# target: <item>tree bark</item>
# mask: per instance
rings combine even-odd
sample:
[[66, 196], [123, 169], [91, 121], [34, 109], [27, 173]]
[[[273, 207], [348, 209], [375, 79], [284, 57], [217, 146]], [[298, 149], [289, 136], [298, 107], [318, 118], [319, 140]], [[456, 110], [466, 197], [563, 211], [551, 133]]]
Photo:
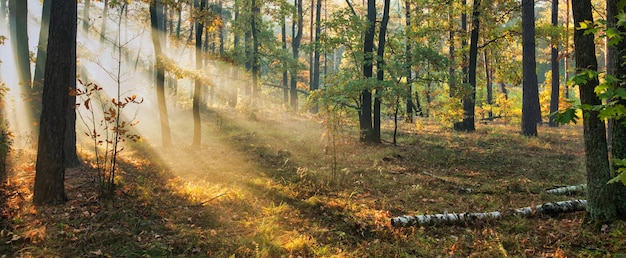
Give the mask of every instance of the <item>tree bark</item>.
[[[377, 80], [381, 82], [384, 81], [384, 74], [385, 64], [384, 53], [386, 41], [386, 37], [387, 27], [389, 20], [390, 0], [384, 0], [383, 15], [379, 31], [379, 41], [377, 51]], [[382, 101], [381, 96], [384, 89], [381, 87], [377, 87], [376, 94], [374, 98], [373, 123], [373, 137], [372, 141], [376, 143], [381, 143], [381, 105]]]
[[464, 117], [462, 121], [454, 124], [454, 129], [458, 131], [472, 132], [475, 131], [475, 108], [476, 86], [477, 57], [478, 55], [478, 38], [480, 26], [480, 0], [474, 0], [472, 15], [472, 23], [470, 37], [469, 59], [467, 67], [467, 82], [469, 83], [470, 87], [469, 91], [464, 94], [462, 102], [463, 104]]
[[[193, 102], [192, 107], [194, 130], [192, 146], [198, 149], [201, 145], [201, 129], [200, 108], [199, 110], [200, 102], [200, 97], [202, 89], [202, 83], [200, 78], [196, 76], [194, 85]], [[203, 69], [202, 46], [202, 39], [204, 28], [203, 24], [196, 19], [195, 23], [196, 31], [195, 45], [196, 65], [196, 69], [199, 71]], [[195, 4], [199, 12], [203, 11], [205, 7], [205, 0], [196, 0]]]
[[29, 97], [32, 93], [31, 82], [31, 74], [29, 48], [28, 40], [27, 23], [28, 12], [27, 7], [27, 1], [21, 0], [9, 0], [9, 13], [10, 35], [13, 50], [18, 73], [18, 82], [21, 86], [22, 92], [25, 96], [29, 96], [28, 100], [28, 105], [29, 109], [27, 114], [31, 125], [36, 124], [34, 116], [33, 104], [38, 101]]
[[108, 20], [109, 0], [104, 0], [104, 7], [102, 15], [102, 22], [100, 32], [100, 44], [103, 44], [106, 38], [106, 33]]
[[41, 110], [41, 95], [43, 91], [43, 82], [45, 74], [46, 53], [47, 49], [49, 29], [49, 25], [51, 6], [51, 0], [43, 0], [42, 12], [41, 25], [37, 49], [37, 54], [34, 75], [32, 90], [33, 92], [33, 116], [36, 121], [40, 118]]
[[[288, 74], [288, 67], [287, 62], [283, 62], [282, 68], [283, 68], [282, 78], [283, 96], [283, 102], [285, 106], [289, 103]], [[281, 27], [281, 37], [282, 49], [285, 54], [288, 53], [287, 50], [287, 36], [286, 38], [287, 29], [286, 16], [283, 16]]]
[[[599, 111], [589, 110], [583, 110], [584, 141], [585, 147], [586, 162], [587, 184], [588, 188], [587, 193], [588, 203], [587, 212], [589, 221], [604, 223], [615, 220], [616, 216], [616, 206], [614, 202], [614, 193], [612, 185], [607, 185], [607, 182], [612, 178], [609, 166], [605, 124], [598, 116]], [[594, 34], [585, 34], [585, 31], [576, 29], [574, 32], [575, 60], [577, 72], [583, 72], [588, 69], [592, 71], [597, 71], [597, 62], [595, 52]], [[598, 78], [589, 78], [585, 83], [578, 85], [580, 90], [580, 99], [582, 105], [598, 105], [602, 104], [600, 100], [595, 93], [594, 90], [598, 83]], [[574, 22], [576, 24], [587, 21], [593, 22], [592, 7], [590, 0], [572, 0], [572, 7]]]
[[259, 59], [259, 31], [257, 22], [261, 21], [260, 9], [258, 5], [256, 0], [252, 0], [251, 7], [252, 18], [251, 19], [251, 25], [252, 47], [252, 84], [252, 105], [255, 106], [257, 101], [260, 101], [259, 97], [260, 89], [258, 84], [259, 70], [260, 66]]
[[522, 62], [523, 74], [523, 87], [522, 110], [522, 134], [528, 136], [537, 136], [537, 123], [541, 121], [541, 118], [538, 93], [538, 85], [536, 72], [535, 49], [535, 27], [534, 0], [522, 0], [522, 46], [523, 58]]
[[292, 56], [294, 60], [294, 65], [291, 69], [290, 88], [290, 103], [292, 108], [296, 113], [298, 110], [297, 79], [299, 59], [299, 50], [301, 42], [303, 31], [303, 5], [302, 0], [295, 0], [296, 3], [298, 16], [294, 18], [297, 19], [297, 23], [292, 25], [292, 34], [295, 35], [292, 41]]
[[[551, 71], [552, 75], [551, 80], [551, 87], [550, 114], [557, 112], [559, 108], [560, 86], [560, 71], [558, 57], [558, 37], [554, 36], [552, 39], [551, 56]], [[551, 20], [553, 28], [558, 28], [558, 0], [552, 1]], [[558, 123], [553, 116], [549, 116], [549, 126], [554, 127], [558, 127]]]
[[[321, 23], [322, 1], [320, 0], [316, 0], [315, 28], [315, 43], [313, 44], [314, 48], [314, 52], [313, 67], [311, 76], [312, 76], [310, 88], [311, 91], [318, 90], [320, 82], [320, 53], [319, 49], [321, 30]], [[319, 110], [318, 104], [313, 104], [310, 111], [313, 113], [317, 113]]]
[[159, 0], [154, 0], [150, 2], [150, 8], [151, 34], [156, 60], [156, 86], [157, 100], [160, 117], [160, 122], [162, 137], [162, 143], [164, 147], [168, 147], [172, 145], [166, 101], [165, 102], [164, 69], [162, 62], [162, 52], [161, 48], [159, 22], [157, 16], [157, 5], [160, 5]]
[[[375, 0], [367, 0], [367, 22], [364, 40], [364, 51], [363, 72], [364, 78], [368, 79], [373, 77], [373, 54], [376, 18], [376, 11]], [[360, 126], [360, 140], [363, 142], [375, 142], [372, 123], [372, 94], [369, 89], [364, 89], [361, 93], [360, 98], [361, 110], [359, 111], [360, 119], [359, 118]]]
[[[623, 52], [626, 48], [626, 40], [623, 39], [616, 45], [608, 47], [607, 63], [614, 69], [607, 69], [607, 73], [617, 77], [621, 83], [613, 86], [617, 89], [626, 89], [626, 59]], [[622, 159], [626, 158], [626, 118], [614, 119], [609, 123], [611, 135], [610, 139], [611, 147], [611, 159]], [[612, 28], [621, 33], [626, 33], [626, 29], [616, 25], [618, 21], [617, 15], [625, 10], [618, 10], [618, 0], [607, 0], [607, 27]], [[615, 183], [615, 203], [618, 215], [622, 220], [626, 220], [626, 185], [619, 183]], [[620, 98], [616, 99], [618, 105], [626, 106], [626, 100]], [[614, 165], [613, 170], [615, 171], [619, 168]]]
[[41, 122], [37, 155], [33, 202], [38, 205], [45, 204], [60, 204], [67, 201], [64, 186], [65, 167], [64, 162], [64, 150], [65, 132], [67, 125], [66, 121], [69, 91], [67, 85], [76, 85], [76, 57], [77, 3], [73, 1], [53, 1], [51, 7], [50, 26], [46, 66], [56, 69], [46, 69], [43, 94]]

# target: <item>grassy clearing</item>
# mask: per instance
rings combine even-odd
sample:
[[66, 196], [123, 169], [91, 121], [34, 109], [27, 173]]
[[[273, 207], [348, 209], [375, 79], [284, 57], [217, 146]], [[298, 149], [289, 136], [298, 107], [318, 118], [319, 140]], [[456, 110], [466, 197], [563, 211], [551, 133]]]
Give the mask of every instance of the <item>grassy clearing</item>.
[[[573, 126], [558, 128], [541, 127], [538, 139], [519, 136], [517, 127], [496, 124], [480, 125], [476, 133], [460, 134], [442, 129], [426, 119], [412, 125], [402, 124], [398, 145], [362, 146], [346, 133], [339, 142], [337, 155], [339, 171], [334, 180], [331, 174], [331, 157], [325, 150], [329, 144], [323, 137], [323, 126], [308, 117], [262, 112], [255, 121], [244, 120], [234, 111], [222, 110], [209, 113], [206, 118], [205, 143], [201, 149], [191, 149], [182, 144], [173, 149], [164, 149], [145, 143], [138, 144], [122, 154], [120, 184], [116, 200], [98, 200], [94, 181], [95, 171], [86, 166], [67, 171], [67, 192], [71, 200], [65, 205], [50, 207], [31, 207], [31, 194], [35, 155], [24, 150], [12, 154], [11, 175], [3, 190], [6, 201], [0, 238], [0, 253], [10, 256], [59, 257], [121, 256], [298, 257], [409, 257], [464, 256], [476, 257], [535, 256], [557, 257], [572, 256], [624, 255], [626, 251], [623, 221], [596, 231], [580, 226], [584, 212], [529, 219], [513, 217], [497, 221], [483, 221], [461, 225], [443, 225], [397, 229], [390, 226], [389, 219], [396, 215], [453, 212], [483, 212], [522, 207], [583, 196], [556, 196], [545, 194], [544, 189], [585, 182], [581, 128]], [[461, 192], [454, 185], [473, 189], [471, 194]], [[439, 180], [422, 172], [446, 179]], [[390, 130], [383, 137], [390, 139]], [[219, 115], [219, 126], [214, 122]]]

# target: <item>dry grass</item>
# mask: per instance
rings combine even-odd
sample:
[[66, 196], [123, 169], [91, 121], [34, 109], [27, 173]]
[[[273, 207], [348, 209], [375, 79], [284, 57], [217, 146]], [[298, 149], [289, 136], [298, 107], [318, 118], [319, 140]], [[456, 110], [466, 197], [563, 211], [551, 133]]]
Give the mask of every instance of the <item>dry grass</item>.
[[[374, 146], [360, 145], [352, 136], [353, 132], [344, 133], [338, 144], [339, 173], [333, 179], [330, 165], [331, 156], [324, 152], [329, 142], [323, 138], [323, 126], [308, 117], [261, 111], [253, 122], [243, 118], [234, 111], [222, 110], [206, 114], [205, 145], [200, 149], [191, 149], [182, 144], [171, 149], [158, 148], [147, 143], [136, 144], [122, 155], [120, 185], [116, 200], [98, 200], [94, 182], [95, 172], [87, 166], [67, 171], [67, 192], [71, 200], [67, 204], [53, 207], [32, 207], [30, 194], [34, 172], [34, 153], [13, 153], [11, 176], [3, 192], [6, 198], [0, 235], [0, 253], [11, 256], [58, 257], [120, 256], [301, 257], [430, 257], [443, 256], [498, 257], [509, 256], [552, 257], [625, 255], [624, 222], [615, 223], [598, 232], [580, 225], [584, 213], [561, 214], [555, 217], [525, 218], [512, 217], [497, 221], [482, 221], [460, 225], [443, 225], [397, 229], [390, 226], [389, 219], [396, 215], [453, 212], [480, 212], [522, 207], [583, 196], [564, 197], [544, 194], [544, 189], [585, 182], [581, 128], [573, 126], [556, 128], [541, 127], [538, 139], [519, 136], [517, 127], [493, 124], [479, 125], [476, 133], [460, 134], [443, 129], [427, 120], [420, 120], [417, 124], [403, 125], [397, 146], [386, 144]], [[471, 194], [460, 192], [454, 186], [462, 186], [474, 190]], [[422, 171], [444, 178], [447, 182], [433, 178]], [[222, 122], [216, 126], [217, 115]]]

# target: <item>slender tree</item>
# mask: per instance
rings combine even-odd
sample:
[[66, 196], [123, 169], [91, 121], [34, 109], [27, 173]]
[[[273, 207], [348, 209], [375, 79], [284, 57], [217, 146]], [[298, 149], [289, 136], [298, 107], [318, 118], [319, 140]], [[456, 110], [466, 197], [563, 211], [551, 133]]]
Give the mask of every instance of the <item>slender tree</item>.
[[413, 86], [412, 88], [413, 80], [412, 60], [411, 49], [412, 44], [411, 39], [411, 4], [410, 0], [405, 0], [405, 23], [406, 27], [405, 32], [405, 40], [406, 38], [405, 47], [405, 54], [406, 62], [405, 60], [407, 84], [406, 109], [406, 117], [408, 121], [412, 123], [413, 119], [414, 111], [421, 115], [421, 111], [419, 105], [419, 98], [417, 95], [414, 103], [412, 95], [413, 91]]
[[6, 0], [0, 0], [0, 22], [4, 23], [4, 22], [6, 18], [7, 4]]
[[100, 44], [104, 43], [104, 42], [106, 38], [106, 34], [108, 19], [109, 4], [109, 0], [104, 0], [104, 6], [102, 16], [102, 22], [100, 32]]
[[[314, 56], [312, 66], [313, 66], [312, 70], [311, 79], [310, 90], [315, 90], [319, 89], [320, 85], [320, 49], [321, 24], [322, 0], [316, 0], [315, 29], [315, 40], [313, 44], [313, 50]], [[317, 113], [319, 108], [317, 105], [313, 105], [311, 109], [311, 113]]]
[[30, 107], [28, 116], [33, 125], [35, 120], [33, 116], [33, 108], [32, 104], [38, 100], [31, 98], [32, 91], [31, 84], [31, 74], [29, 48], [28, 40], [27, 21], [28, 14], [27, 5], [27, 1], [21, 0], [9, 0], [9, 13], [10, 35], [12, 45], [15, 58], [16, 67], [18, 72], [18, 81], [25, 96], [29, 96], [28, 101]]
[[[384, 52], [386, 41], [387, 26], [389, 22], [389, 18], [390, 0], [385, 0], [383, 8], [383, 14], [379, 31], [379, 40], [377, 48], [377, 80], [382, 82], [384, 79], [384, 71], [385, 67]], [[383, 89], [381, 87], [377, 87], [374, 99], [373, 122], [373, 137], [372, 142], [381, 143], [381, 106], [382, 102], [381, 97]]]
[[[558, 36], [552, 36], [551, 43], [551, 71], [552, 75], [551, 80], [551, 87], [550, 112], [551, 114], [559, 110], [560, 84], [560, 72], [558, 56]], [[551, 8], [551, 22], [553, 27], [556, 28], [558, 27], [558, 0], [553, 0]], [[557, 121], [555, 120], [553, 116], [550, 116], [549, 121], [549, 125], [552, 127], [557, 127], [558, 125]]]
[[[286, 106], [289, 102], [288, 75], [288, 66], [287, 62], [283, 62], [282, 68], [283, 68], [282, 78], [282, 82], [281, 86], [283, 87], [283, 102]], [[283, 15], [281, 22], [281, 46], [284, 53], [287, 54], [287, 35], [286, 37], [287, 30], [286, 15]]]
[[478, 37], [480, 26], [480, 0], [474, 0], [472, 11], [472, 23], [470, 35], [469, 58], [466, 75], [469, 86], [469, 91], [464, 92], [462, 101], [463, 105], [464, 116], [462, 122], [457, 122], [454, 126], [455, 130], [470, 132], [475, 131], [475, 109], [476, 87], [477, 60], [478, 54]]
[[[202, 89], [202, 84], [201, 80], [198, 76], [195, 80], [193, 96], [193, 101], [192, 108], [194, 124], [194, 132], [192, 146], [197, 148], [201, 146], [201, 128], [200, 109], [199, 111], [200, 103], [200, 97]], [[199, 71], [203, 69], [202, 46], [202, 34], [204, 30], [204, 22], [197, 20], [200, 18], [196, 18], [195, 22], [196, 30], [196, 41], [195, 45], [196, 65], [196, 69]], [[205, 0], [196, 0], [195, 4], [201, 14], [205, 8]]]
[[33, 91], [33, 115], [36, 121], [39, 118], [41, 110], [41, 94], [43, 91], [43, 83], [45, 72], [46, 54], [48, 39], [49, 28], [50, 12], [51, 8], [50, 7], [52, 0], [43, 1], [42, 11], [41, 26], [39, 34], [39, 38], [37, 48], [37, 53], [36, 60], [33, 83], [32, 89]]
[[75, 1], [56, 1], [52, 1], [51, 9], [49, 38], [47, 51], [48, 55], [46, 62], [46, 67], [53, 67], [57, 69], [47, 69], [45, 73], [44, 90], [42, 104], [42, 113], [40, 121], [40, 129], [36, 166], [36, 170], [33, 201], [36, 204], [59, 204], [67, 201], [64, 186], [65, 169], [64, 162], [64, 146], [66, 125], [66, 119], [69, 93], [68, 86], [76, 84], [76, 53], [77, 5]]
[[151, 33], [156, 62], [155, 66], [156, 70], [156, 86], [157, 100], [161, 123], [162, 143], [164, 147], [168, 147], [172, 145], [167, 108], [165, 98], [165, 94], [164, 79], [165, 75], [162, 58], [162, 52], [161, 48], [159, 22], [157, 16], [157, 7], [161, 4], [159, 0], [152, 0], [149, 7], [151, 26]]
[[[614, 202], [614, 193], [612, 185], [607, 185], [607, 183], [612, 177], [609, 167], [605, 125], [603, 120], [598, 117], [599, 112], [595, 110], [583, 110], [583, 118], [585, 153], [586, 157], [587, 189], [587, 210], [588, 220], [595, 222], [601, 222], [613, 221], [617, 215], [616, 206]], [[574, 44], [575, 50], [574, 54], [577, 73], [584, 73], [587, 71], [597, 71], [597, 62], [595, 52], [595, 45], [593, 33], [587, 33], [581, 29], [574, 30]], [[600, 105], [601, 101], [595, 93], [594, 90], [598, 83], [598, 79], [594, 77], [590, 78], [588, 76], [582, 75], [588, 79], [583, 83], [579, 84], [580, 100], [582, 105]], [[593, 22], [592, 5], [590, 0], [572, 0], [572, 11], [574, 20], [574, 24], [579, 24], [589, 21]]]
[[523, 58], [522, 62], [523, 74], [523, 87], [522, 110], [522, 134], [528, 136], [537, 136], [537, 123], [541, 121], [539, 101], [538, 86], [536, 71], [535, 48], [535, 27], [534, 0], [522, 0], [522, 53]]
[[297, 7], [297, 17], [295, 17], [296, 21], [292, 26], [292, 30], [294, 37], [291, 44], [292, 50], [292, 56], [294, 60], [294, 64], [290, 71], [291, 76], [290, 81], [290, 103], [293, 110], [296, 111], [298, 110], [297, 82], [297, 77], [299, 60], [299, 50], [301, 42], [303, 31], [303, 5], [302, 0], [294, 0]]
[[84, 0], [83, 12], [82, 17], [82, 30], [86, 33], [88, 32], [90, 21], [90, 9], [91, 3], [90, 5], [90, 0]]
[[[376, 9], [375, 0], [367, 0], [367, 22], [364, 40], [364, 50], [363, 73], [363, 77], [367, 79], [373, 77], [373, 54], [376, 17]], [[368, 89], [363, 89], [360, 95], [360, 99], [361, 109], [359, 110], [360, 140], [364, 142], [375, 142], [375, 141], [372, 123], [372, 92]]]
[[257, 24], [261, 19], [260, 12], [260, 8], [257, 3], [257, 0], [251, 0], [251, 15], [252, 13], [251, 22], [252, 51], [251, 67], [252, 73], [252, 96], [253, 102], [258, 101], [260, 90], [258, 83], [259, 71], [260, 67], [259, 58], [259, 24]]

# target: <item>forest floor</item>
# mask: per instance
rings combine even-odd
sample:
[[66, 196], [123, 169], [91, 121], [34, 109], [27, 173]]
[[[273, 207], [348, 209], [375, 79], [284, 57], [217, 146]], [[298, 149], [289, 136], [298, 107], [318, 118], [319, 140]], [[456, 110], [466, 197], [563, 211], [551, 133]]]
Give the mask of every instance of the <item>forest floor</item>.
[[[362, 145], [355, 138], [355, 132], [346, 127], [335, 134], [335, 143], [316, 118], [263, 111], [253, 119], [244, 118], [234, 110], [212, 110], [205, 117], [203, 146], [197, 150], [190, 147], [191, 137], [174, 139], [178, 144], [171, 148], [163, 148], [150, 141], [134, 144], [121, 153], [117, 192], [114, 199], [98, 199], [96, 171], [87, 165], [70, 169], [66, 172], [66, 187], [69, 200], [65, 205], [36, 207], [31, 204], [36, 155], [30, 150], [14, 150], [10, 160], [9, 177], [0, 192], [3, 196], [0, 238], [0, 255], [35, 257], [152, 257], [173, 256], [194, 257], [376, 257], [568, 257], [621, 256], [626, 254], [625, 222], [594, 228], [583, 225], [584, 212], [578, 212], [527, 218], [511, 216], [498, 220], [472, 221], [454, 225], [436, 225], [395, 228], [389, 223], [392, 217], [408, 214], [413, 215], [452, 212], [480, 212], [499, 211], [570, 199], [584, 199], [584, 195], [562, 196], [546, 194], [545, 189], [585, 183], [582, 128], [578, 126], [539, 127], [539, 137], [529, 138], [520, 135], [518, 126], [496, 124], [478, 124], [475, 133], [457, 133], [420, 118], [413, 124], [401, 123], [397, 145], [389, 144], [392, 128], [386, 127], [383, 136], [387, 141], [380, 145]], [[459, 187], [471, 188], [472, 192], [459, 191]], [[83, 159], [89, 160], [89, 154], [84, 150]]]

